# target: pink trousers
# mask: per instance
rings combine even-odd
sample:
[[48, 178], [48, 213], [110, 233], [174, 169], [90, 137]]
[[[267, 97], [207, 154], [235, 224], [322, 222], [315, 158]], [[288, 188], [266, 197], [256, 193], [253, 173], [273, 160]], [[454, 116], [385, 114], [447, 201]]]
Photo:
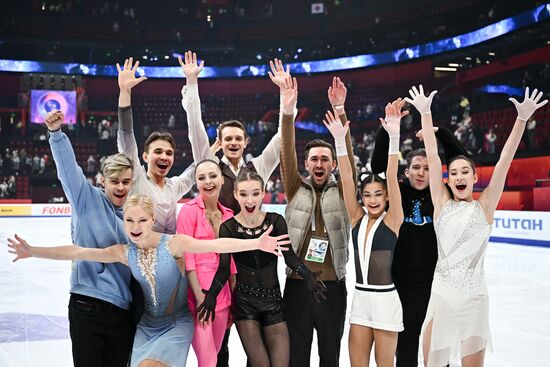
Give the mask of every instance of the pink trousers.
[[230, 307], [215, 312], [215, 320], [204, 327], [199, 326], [196, 319], [196, 314], [194, 314], [194, 321], [195, 329], [192, 341], [192, 345], [198, 360], [198, 367], [215, 367], [217, 363], [217, 355], [221, 347], [227, 327], [229, 317]]

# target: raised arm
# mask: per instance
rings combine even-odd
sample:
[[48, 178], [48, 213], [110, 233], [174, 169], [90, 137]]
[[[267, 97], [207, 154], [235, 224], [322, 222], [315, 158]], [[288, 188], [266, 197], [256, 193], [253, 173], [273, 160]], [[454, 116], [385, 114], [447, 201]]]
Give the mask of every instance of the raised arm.
[[374, 148], [372, 155], [371, 162], [371, 169], [374, 174], [378, 174], [384, 172], [387, 168], [388, 158], [389, 140], [389, 136], [387, 132], [384, 128], [380, 128], [377, 132]]
[[399, 229], [403, 221], [404, 217], [402, 206], [401, 195], [397, 177], [398, 169], [400, 138], [400, 122], [401, 118], [409, 113], [408, 111], [401, 111], [405, 101], [400, 98], [387, 104], [385, 110], [385, 119], [380, 119], [381, 125], [388, 134], [389, 138], [388, 159], [386, 171], [387, 187], [389, 202], [389, 206], [386, 222], [395, 233], [399, 234]]
[[424, 90], [421, 84], [418, 90], [415, 85], [409, 91], [411, 98], [405, 98], [405, 101], [412, 104], [421, 114], [421, 123], [426, 153], [428, 159], [430, 192], [434, 206], [434, 218], [438, 216], [445, 202], [450, 199], [450, 195], [445, 186], [442, 179], [442, 165], [438, 154], [437, 143], [434, 130], [431, 111], [431, 105], [433, 98], [437, 91], [432, 91], [427, 98], [424, 94]]
[[[279, 121], [279, 125], [277, 131], [263, 151], [259, 156], [252, 159], [252, 162], [257, 172], [263, 179], [265, 183], [276, 168], [280, 161], [281, 153], [281, 137], [282, 121]], [[268, 74], [273, 83], [280, 88], [284, 88], [284, 82], [286, 78], [290, 77], [290, 68], [287, 64], [286, 71], [281, 60], [276, 59], [270, 62], [271, 71], [268, 71]], [[294, 108], [291, 115], [295, 116], [296, 112], [296, 107], [294, 104]], [[281, 106], [283, 104], [281, 92]]]
[[96, 248], [86, 248], [74, 245], [51, 247], [44, 247], [30, 246], [27, 241], [20, 237], [16, 234], [14, 238], [8, 238], [9, 253], [16, 255], [12, 262], [22, 259], [33, 257], [57, 260], [77, 260], [92, 261], [104, 263], [113, 263], [120, 262], [127, 265], [127, 259], [124, 250], [124, 245], [115, 245], [100, 249]]
[[[345, 125], [348, 121], [345, 111], [345, 104], [347, 93], [347, 89], [344, 84], [339, 77], [333, 77], [332, 84], [328, 89], [327, 93], [329, 101], [334, 111], [338, 116], [342, 125]], [[348, 128], [348, 131], [345, 137], [345, 144], [346, 148], [347, 156], [353, 169], [352, 168], [352, 172], [353, 182], [357, 182], [357, 177], [355, 166], [355, 160], [351, 140], [351, 134]]]
[[182, 106], [187, 115], [188, 129], [194, 163], [197, 163], [208, 158], [215, 158], [210, 153], [208, 137], [205, 128], [202, 118], [201, 105], [198, 89], [198, 77], [204, 66], [204, 59], [199, 64], [197, 61], [197, 54], [190, 51], [186, 51], [184, 57], [184, 62], [179, 56], [178, 59], [186, 79], [186, 85], [181, 89], [182, 101]]
[[298, 85], [296, 79], [288, 76], [280, 90], [281, 95], [280, 118], [281, 133], [282, 137], [280, 154], [281, 156], [281, 175], [285, 194], [287, 198], [287, 203], [291, 201], [301, 185], [302, 179], [298, 167], [296, 149], [295, 132], [294, 119], [298, 94]]
[[126, 59], [122, 68], [117, 62], [119, 92], [118, 111], [119, 126], [117, 133], [117, 141], [118, 151], [127, 155], [133, 160], [134, 166], [134, 178], [140, 168], [140, 162], [138, 153], [138, 149], [133, 128], [133, 118], [131, 104], [131, 92], [132, 88], [148, 78], [142, 76], [136, 79], [135, 74], [139, 66], [139, 60], [133, 65], [133, 58]]
[[57, 175], [62, 185], [65, 194], [69, 202], [72, 206], [72, 210], [77, 211], [83, 208], [82, 201], [88, 198], [93, 194], [94, 190], [86, 178], [81, 168], [77, 163], [74, 151], [67, 136], [61, 130], [61, 126], [64, 120], [64, 114], [60, 111], [55, 111], [48, 114], [44, 120], [49, 132], [49, 142], [52, 154], [57, 170]]
[[334, 137], [339, 170], [340, 172], [340, 179], [343, 190], [343, 197], [350, 220], [353, 226], [361, 219], [365, 212], [357, 200], [356, 193], [357, 191], [356, 182], [353, 177], [353, 168], [349, 160], [347, 151], [345, 138], [349, 130], [349, 121], [344, 125], [342, 125], [339, 119], [335, 117], [331, 111], [326, 111], [324, 123], [325, 125], [333, 137]]
[[282, 256], [281, 251], [288, 251], [284, 245], [291, 244], [287, 234], [274, 237], [269, 236], [273, 228], [271, 225], [268, 230], [257, 239], [252, 239], [244, 240], [232, 238], [221, 238], [209, 240], [199, 240], [183, 234], [178, 234], [173, 237], [169, 244], [173, 256], [177, 258], [183, 256], [184, 252], [201, 253], [215, 252], [220, 253], [229, 253], [246, 251], [258, 249], [278, 256]]
[[520, 103], [514, 98], [509, 99], [515, 106], [518, 112], [518, 116], [515, 122], [511, 132], [503, 148], [499, 159], [494, 170], [489, 184], [484, 190], [480, 197], [479, 201], [484, 210], [488, 222], [492, 223], [494, 212], [504, 188], [506, 176], [518, 147], [525, 129], [526, 122], [533, 113], [539, 108], [547, 104], [548, 100], [541, 101], [543, 94], [536, 89], [529, 96], [529, 88], [526, 88], [524, 101]]

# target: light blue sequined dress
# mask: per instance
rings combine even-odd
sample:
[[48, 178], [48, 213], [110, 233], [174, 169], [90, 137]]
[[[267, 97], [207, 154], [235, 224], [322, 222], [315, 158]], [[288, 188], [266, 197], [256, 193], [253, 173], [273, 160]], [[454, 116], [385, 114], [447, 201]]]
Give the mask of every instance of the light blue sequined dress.
[[143, 291], [145, 303], [145, 311], [137, 327], [131, 358], [131, 367], [138, 366], [143, 360], [148, 359], [159, 361], [169, 366], [180, 367], [185, 366], [194, 331], [193, 321], [187, 305], [187, 278], [183, 276], [167, 245], [172, 236], [163, 234], [160, 239], [158, 247], [145, 250], [138, 248], [134, 243], [127, 246], [128, 265]]

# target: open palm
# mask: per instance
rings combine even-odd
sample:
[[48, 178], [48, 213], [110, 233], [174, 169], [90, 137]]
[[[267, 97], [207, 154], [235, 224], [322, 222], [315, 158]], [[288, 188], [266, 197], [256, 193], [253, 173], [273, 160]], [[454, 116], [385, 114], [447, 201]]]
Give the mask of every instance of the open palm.
[[284, 87], [285, 81], [287, 78], [291, 76], [290, 71], [290, 67], [288, 64], [285, 71], [282, 61], [276, 58], [274, 61], [270, 61], [270, 65], [271, 71], [268, 71], [268, 74], [273, 83], [282, 88]]
[[147, 79], [147, 78], [143, 76], [138, 78], [135, 77], [135, 74], [139, 66], [139, 60], [133, 65], [133, 58], [129, 58], [131, 59], [126, 59], [122, 69], [118, 63], [116, 64], [118, 72], [118, 82], [120, 90], [131, 90], [135, 86], [143, 81]]

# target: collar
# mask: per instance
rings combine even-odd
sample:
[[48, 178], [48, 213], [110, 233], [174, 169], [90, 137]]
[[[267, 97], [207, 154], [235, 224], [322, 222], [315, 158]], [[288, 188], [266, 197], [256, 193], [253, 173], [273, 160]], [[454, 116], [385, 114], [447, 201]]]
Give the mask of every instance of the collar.
[[246, 165], [246, 164], [243, 157], [241, 157], [241, 158], [238, 165], [238, 171], [236, 172], [234, 171], [233, 166], [226, 156], [225, 155], [221, 158], [221, 162], [222, 162], [228, 166], [234, 173], [236, 177], [238, 173], [242, 167]]
[[[189, 201], [188, 204], [196, 204], [200, 209], [205, 210], [205, 206], [204, 201], [200, 195], [200, 193], [196, 198]], [[217, 204], [218, 209], [222, 212], [222, 216], [226, 214], [227, 213], [234, 213], [231, 209], [224, 206], [218, 201]]]
[[[322, 191], [331, 186], [333, 186], [337, 184], [337, 182], [335, 176], [332, 174], [331, 174], [325, 186], [319, 189]], [[312, 181], [311, 175], [304, 179], [303, 178], [303, 182], [312, 188], [315, 189], [315, 187], [312, 183], [311, 181]]]

